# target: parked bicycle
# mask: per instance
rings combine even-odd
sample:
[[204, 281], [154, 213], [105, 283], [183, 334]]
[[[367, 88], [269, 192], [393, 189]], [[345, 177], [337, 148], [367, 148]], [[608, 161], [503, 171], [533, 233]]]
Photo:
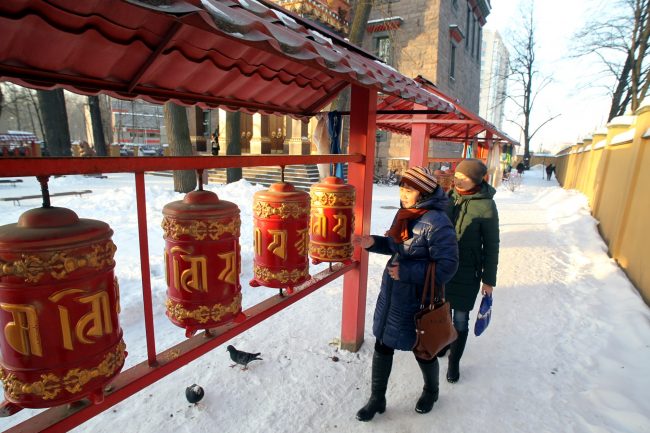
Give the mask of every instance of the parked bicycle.
[[518, 189], [522, 182], [522, 175], [518, 173], [514, 173], [504, 173], [501, 184], [502, 183], [503, 187], [513, 192]]
[[399, 182], [399, 177], [396, 173], [396, 170], [392, 170], [386, 175], [378, 175], [380, 176], [375, 175], [373, 180], [375, 184], [380, 185], [397, 185]]

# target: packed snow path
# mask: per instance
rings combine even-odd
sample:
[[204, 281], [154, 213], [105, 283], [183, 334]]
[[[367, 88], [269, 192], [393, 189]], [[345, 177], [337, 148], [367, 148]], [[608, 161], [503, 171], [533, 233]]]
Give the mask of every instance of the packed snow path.
[[[229, 342], [240, 350], [261, 352], [264, 359], [246, 371], [228, 367], [231, 363], [224, 345], [74, 430], [81, 432], [184, 432], [217, 431], [222, 433], [299, 432], [457, 433], [466, 432], [522, 433], [595, 432], [650, 432], [650, 312], [635, 290], [607, 253], [583, 195], [561, 189], [555, 181], [543, 181], [540, 167], [525, 173], [522, 186], [513, 192], [500, 188], [496, 197], [501, 223], [501, 252], [492, 323], [481, 337], [470, 336], [461, 365], [461, 380], [455, 384], [445, 382], [446, 358], [441, 358], [440, 397], [432, 412], [421, 416], [413, 410], [423, 383], [412, 353], [397, 352], [387, 394], [387, 411], [369, 423], [360, 423], [353, 417], [369, 396], [370, 368], [374, 339], [371, 332], [373, 310], [386, 257], [370, 255], [365, 344], [358, 353], [339, 351], [335, 345], [340, 332], [342, 281], [336, 281]], [[121, 322], [129, 352], [127, 367], [146, 359], [140, 296], [137, 239], [132, 175], [110, 175], [106, 180], [71, 177], [52, 180], [50, 190], [91, 189], [94, 193], [84, 199], [61, 199], [53, 204], [73, 208], [80, 216], [106, 220], [115, 231], [114, 240], [118, 247], [116, 272], [122, 289]], [[158, 351], [183, 339], [183, 331], [170, 324], [164, 316], [165, 285], [162, 270], [161, 210], [165, 203], [182, 197], [173, 193], [170, 180], [147, 177], [148, 220]], [[247, 287], [252, 267], [251, 232], [252, 218], [249, 204], [259, 187], [241, 182], [232, 185], [210, 187], [222, 198], [237, 203], [242, 210], [242, 281], [245, 308], [277, 292], [273, 289]], [[398, 187], [376, 186], [373, 197], [372, 233], [382, 234], [389, 226], [398, 205]], [[16, 221], [20, 213], [39, 204], [24, 203], [21, 208], [0, 204], [0, 225]], [[197, 406], [186, 403], [184, 389], [195, 382], [205, 389], [205, 396]], [[25, 410], [9, 419], [0, 419], [0, 426], [4, 429], [36, 412]], [[21, 193], [38, 193], [38, 185], [26, 178]], [[5, 188], [0, 196], [17, 193]]]

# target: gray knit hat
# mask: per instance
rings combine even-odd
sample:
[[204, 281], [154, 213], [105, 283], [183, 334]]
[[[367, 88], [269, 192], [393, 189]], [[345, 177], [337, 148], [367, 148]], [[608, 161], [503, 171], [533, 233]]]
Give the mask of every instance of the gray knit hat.
[[457, 165], [456, 172], [459, 172], [470, 178], [475, 185], [480, 185], [483, 181], [484, 178], [487, 173], [487, 168], [485, 164], [480, 160], [476, 159], [465, 159]]

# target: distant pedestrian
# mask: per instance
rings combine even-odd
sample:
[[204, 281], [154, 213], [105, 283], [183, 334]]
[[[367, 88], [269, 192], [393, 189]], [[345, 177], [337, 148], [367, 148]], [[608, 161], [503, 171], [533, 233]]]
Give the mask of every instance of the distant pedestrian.
[[519, 162], [516, 167], [516, 170], [519, 175], [522, 175], [525, 168], [523, 162]]
[[546, 167], [547, 181], [551, 181], [551, 177], [555, 170], [555, 167], [553, 163], [551, 163]]
[[219, 155], [220, 148], [219, 141], [219, 129], [217, 128], [211, 136], [211, 151], [212, 155], [217, 156]]
[[96, 153], [94, 149], [90, 146], [88, 142], [84, 141], [81, 141], [79, 145], [80, 149], [80, 156], [83, 157], [89, 157], [96, 156]]

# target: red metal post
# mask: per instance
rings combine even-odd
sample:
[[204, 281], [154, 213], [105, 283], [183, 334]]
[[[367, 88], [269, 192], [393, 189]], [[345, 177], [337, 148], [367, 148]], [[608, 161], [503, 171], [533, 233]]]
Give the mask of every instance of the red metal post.
[[138, 222], [140, 253], [142, 283], [144, 312], [144, 316], [148, 361], [149, 365], [154, 365], [156, 362], [156, 354], [152, 302], [148, 245], [147, 224], [145, 190], [144, 172], [135, 172], [136, 196]]
[[[409, 167], [418, 166], [427, 166], [428, 162], [429, 139], [431, 124], [427, 123], [416, 123], [417, 121], [426, 120], [428, 115], [424, 114], [417, 114], [413, 116], [414, 123], [412, 127], [411, 136], [411, 146]], [[428, 108], [414, 103], [413, 110], [422, 110]]]
[[[376, 109], [377, 101], [376, 90], [361, 87], [353, 85], [351, 95], [350, 134], [349, 153], [365, 155], [365, 160], [358, 162], [350, 162], [348, 172], [348, 182], [356, 188], [355, 221], [355, 235], [370, 235], [370, 225], [372, 201], [373, 173], [375, 154]], [[365, 322], [368, 267], [368, 253], [361, 248], [357, 248], [353, 257], [360, 262], [359, 267], [349, 272], [344, 276], [342, 314], [341, 348], [347, 350], [355, 352], [359, 349], [363, 342]]]

